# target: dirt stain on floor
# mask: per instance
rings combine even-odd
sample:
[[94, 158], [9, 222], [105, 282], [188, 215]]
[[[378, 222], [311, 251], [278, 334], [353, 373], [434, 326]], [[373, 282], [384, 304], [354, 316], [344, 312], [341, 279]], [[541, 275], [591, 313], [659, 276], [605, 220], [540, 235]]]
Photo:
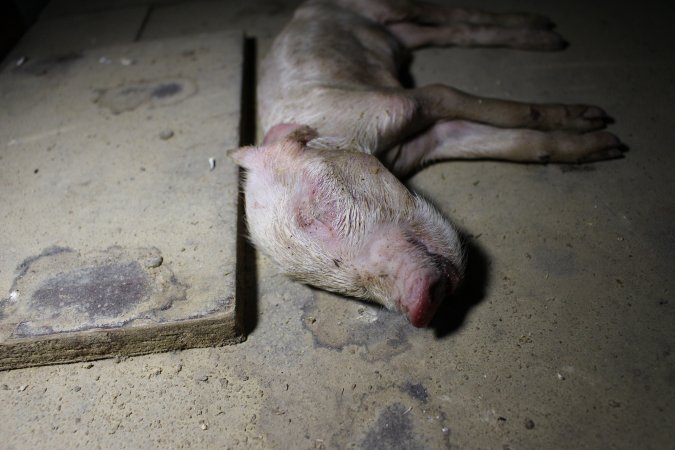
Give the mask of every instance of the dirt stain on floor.
[[402, 315], [385, 309], [380, 306], [338, 296], [321, 291], [314, 291], [314, 300], [303, 306], [302, 320], [304, 328], [312, 334], [315, 346], [341, 351], [350, 346], [360, 347], [364, 350], [362, 354], [368, 360], [388, 359], [407, 350], [410, 346], [408, 335], [412, 327]]
[[163, 79], [159, 80], [144, 80], [127, 83], [116, 87], [96, 90], [97, 96], [94, 101], [98, 105], [109, 110], [114, 114], [120, 114], [128, 111], [132, 111], [144, 105], [151, 107], [156, 107], [175, 104], [189, 98], [197, 92], [196, 84], [192, 81], [187, 79]]

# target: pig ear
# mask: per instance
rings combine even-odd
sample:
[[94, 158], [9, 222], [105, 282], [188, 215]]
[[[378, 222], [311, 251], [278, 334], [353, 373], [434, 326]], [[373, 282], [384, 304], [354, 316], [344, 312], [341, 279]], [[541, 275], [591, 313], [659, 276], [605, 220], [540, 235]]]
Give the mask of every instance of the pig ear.
[[256, 147], [252, 146], [242, 147], [242, 148], [226, 150], [226, 154], [236, 162], [240, 166], [245, 168], [249, 168], [253, 165], [256, 158], [256, 155], [260, 153], [260, 149]]
[[314, 129], [308, 126], [300, 126], [286, 136], [284, 139], [293, 141], [298, 142], [305, 145], [310, 141], [318, 137], [318, 132]]
[[269, 166], [272, 167], [280, 165], [287, 165], [291, 162], [302, 152], [304, 148], [302, 143], [296, 140], [285, 140], [270, 145], [250, 146], [229, 150], [225, 153], [230, 157], [240, 166], [248, 170], [254, 170]]
[[296, 142], [304, 144], [318, 136], [317, 131], [307, 126], [290, 123], [280, 123], [270, 128], [266, 133], [263, 140], [263, 145], [270, 145], [278, 142], [287, 141]]

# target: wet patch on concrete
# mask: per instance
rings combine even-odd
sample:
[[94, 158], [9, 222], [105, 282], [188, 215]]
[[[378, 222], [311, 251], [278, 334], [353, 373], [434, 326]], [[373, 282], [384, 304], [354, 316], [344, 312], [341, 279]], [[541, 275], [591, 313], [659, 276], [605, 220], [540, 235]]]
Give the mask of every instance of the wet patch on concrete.
[[304, 327], [312, 334], [315, 346], [341, 351], [350, 346], [363, 347], [362, 355], [368, 360], [388, 359], [394, 355], [402, 353], [410, 347], [407, 334], [413, 329], [403, 315], [385, 309], [380, 306], [342, 297], [321, 291], [314, 291], [314, 299], [303, 306], [302, 322]]
[[413, 449], [420, 449], [424, 448], [421, 444], [416, 441], [412, 419], [412, 416], [409, 414], [410, 410], [400, 403], [394, 403], [381, 410], [376, 421], [369, 430], [361, 442], [361, 447], [374, 450], [398, 448]]
[[45, 281], [33, 294], [30, 300], [32, 308], [41, 311], [49, 311], [56, 315], [61, 308], [76, 308], [90, 319], [97, 317], [113, 317], [127, 313], [147, 295], [150, 288], [148, 278], [137, 261], [115, 263], [99, 266], [79, 268], [56, 276]]
[[113, 88], [96, 90], [97, 96], [94, 101], [101, 107], [109, 110], [114, 114], [119, 114], [137, 109], [143, 105], [150, 107], [157, 107], [176, 104], [194, 95], [197, 91], [197, 87], [193, 81], [186, 79], [164, 79], [160, 80], [144, 80], [136, 82], [127, 83]]
[[[352, 400], [358, 405], [350, 418], [349, 435], [360, 436], [360, 448], [450, 448], [450, 427], [447, 415], [431, 393], [420, 383], [405, 382], [401, 384], [397, 383], [378, 382], [371, 379], [372, 384], [367, 386], [357, 386], [355, 390], [362, 389], [362, 393]], [[344, 443], [339, 443], [338, 447], [346, 447]], [[381, 441], [384, 446], [378, 446], [377, 441]], [[407, 372], [415, 372], [411, 367]]]
[[102, 251], [84, 254], [62, 247], [49, 247], [38, 255], [27, 258], [16, 268], [16, 276], [8, 297], [0, 301], [0, 310], [2, 314], [2, 329], [9, 330], [10, 338], [24, 338], [69, 332], [123, 327], [136, 320], [163, 321], [161, 312], [170, 308], [174, 302], [186, 299], [186, 286], [178, 282], [166, 264], [156, 263], [162, 259], [159, 250], [154, 248], [125, 249], [120, 247], [112, 247]]

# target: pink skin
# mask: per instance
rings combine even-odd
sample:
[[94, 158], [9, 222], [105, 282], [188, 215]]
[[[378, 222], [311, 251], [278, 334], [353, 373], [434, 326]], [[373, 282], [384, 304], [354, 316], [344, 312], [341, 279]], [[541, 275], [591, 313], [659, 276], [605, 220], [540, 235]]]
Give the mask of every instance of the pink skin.
[[401, 309], [407, 316], [411, 324], [416, 327], [423, 327], [427, 326], [433, 317], [441, 302], [445, 297], [445, 283], [443, 279], [439, 279], [432, 275], [427, 275], [420, 278], [416, 279], [411, 288], [412, 296], [404, 299], [401, 304]]
[[460, 282], [463, 260], [461, 246], [455, 231], [428, 203], [412, 194], [372, 155], [351, 151], [340, 152], [310, 148], [311, 141], [316, 135], [309, 128], [283, 124], [272, 129], [265, 139], [270, 144], [236, 150], [229, 154], [247, 171], [245, 185], [247, 217], [251, 237], [258, 247], [264, 249], [288, 275], [301, 281], [335, 292], [371, 300], [405, 314], [414, 327], [424, 327], [431, 321], [440, 303], [451, 294]]
[[410, 296], [402, 297], [400, 305], [401, 311], [406, 314], [411, 324], [416, 327], [425, 327], [430, 323], [442, 301], [450, 297], [460, 283], [460, 276], [456, 269], [450, 264], [446, 264], [442, 270], [436, 271], [425, 271], [412, 279], [409, 283], [408, 291], [410, 292]]
[[361, 266], [361, 271], [371, 278], [382, 277], [391, 279], [391, 295], [398, 310], [407, 316], [411, 324], [416, 327], [426, 327], [432, 319], [442, 301], [450, 297], [461, 282], [460, 272], [451, 260], [437, 253], [422, 233], [412, 237], [405, 229], [384, 224], [378, 224], [371, 232], [370, 243], [362, 250], [357, 259]]

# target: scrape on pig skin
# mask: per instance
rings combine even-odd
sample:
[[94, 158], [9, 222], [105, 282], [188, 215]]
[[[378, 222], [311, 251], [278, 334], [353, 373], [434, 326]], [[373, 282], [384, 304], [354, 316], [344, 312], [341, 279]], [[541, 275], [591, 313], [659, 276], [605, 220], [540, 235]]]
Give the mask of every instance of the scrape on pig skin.
[[404, 313], [416, 328], [428, 325], [442, 300], [455, 290], [462, 276], [464, 260], [458, 235], [443, 216], [426, 201], [413, 194], [372, 155], [352, 150], [335, 151], [311, 148], [308, 144], [316, 136], [311, 128], [301, 127], [276, 142], [256, 147], [247, 147], [230, 152], [235, 161], [246, 170], [245, 186], [247, 219], [251, 238], [256, 246], [270, 256], [286, 274], [295, 279], [333, 292], [377, 302], [390, 309]]

